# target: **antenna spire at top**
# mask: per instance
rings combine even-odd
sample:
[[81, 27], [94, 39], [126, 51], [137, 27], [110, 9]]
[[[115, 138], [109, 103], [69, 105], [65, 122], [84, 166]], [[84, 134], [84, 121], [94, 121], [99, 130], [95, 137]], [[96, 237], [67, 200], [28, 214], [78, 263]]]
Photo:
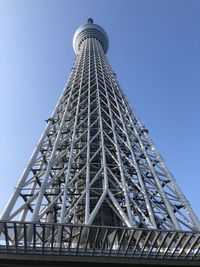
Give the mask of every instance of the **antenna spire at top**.
[[93, 19], [92, 18], [88, 18], [87, 23], [89, 24], [93, 24]]

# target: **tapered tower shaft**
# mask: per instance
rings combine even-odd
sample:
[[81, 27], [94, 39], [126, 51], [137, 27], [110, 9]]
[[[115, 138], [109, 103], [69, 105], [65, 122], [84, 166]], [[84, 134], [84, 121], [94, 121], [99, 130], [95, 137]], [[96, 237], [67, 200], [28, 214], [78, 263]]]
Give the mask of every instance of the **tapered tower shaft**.
[[54, 223], [67, 223], [89, 225], [120, 226], [154, 229], [177, 230], [200, 230], [199, 222], [185, 197], [180, 190], [175, 181], [149, 137], [148, 132], [130, 107], [105, 56], [108, 49], [108, 37], [104, 30], [90, 19], [87, 24], [79, 27], [74, 36], [73, 43], [74, 49], [77, 55], [69, 80], [52, 115], [47, 121], [47, 126], [1, 218], [5, 220], [9, 220]]
[[69, 79], [51, 117], [46, 120], [47, 125], [1, 217], [0, 224], [0, 267], [6, 262], [13, 266], [16, 262], [28, 264], [37, 263], [49, 266], [49, 262], [57, 266], [62, 261], [73, 265], [79, 266], [89, 262], [141, 264], [145, 266], [165, 264], [172, 266], [185, 265], [199, 265], [200, 253], [200, 224], [189, 203], [177, 185], [175, 180], [162, 159], [148, 135], [148, 131], [140, 121], [130, 106], [105, 56], [108, 49], [108, 36], [102, 28], [89, 19], [86, 24], [78, 28], [74, 35], [73, 44], [76, 57]]

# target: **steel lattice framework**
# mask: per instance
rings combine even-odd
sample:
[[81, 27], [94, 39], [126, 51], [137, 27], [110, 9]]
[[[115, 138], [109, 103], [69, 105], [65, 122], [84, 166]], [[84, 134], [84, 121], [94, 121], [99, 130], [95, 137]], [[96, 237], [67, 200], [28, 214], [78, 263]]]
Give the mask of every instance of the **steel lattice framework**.
[[140, 248], [140, 253], [151, 255], [156, 247], [159, 252], [171, 253], [178, 248], [178, 253], [198, 255], [199, 247], [199, 236], [200, 224], [189, 203], [177, 185], [175, 180], [149, 137], [147, 130], [131, 108], [107, 60], [108, 38], [104, 30], [89, 19], [87, 24], [77, 30], [74, 37], [74, 48], [77, 55], [70, 77], [52, 115], [47, 121], [47, 125], [30, 159], [10, 200], [1, 217], [1, 231], [7, 248], [15, 244], [15, 248], [23, 244], [36, 247], [74, 248], [89, 247], [90, 240], [94, 240], [95, 249], [123, 250], [124, 257], [135, 246]]

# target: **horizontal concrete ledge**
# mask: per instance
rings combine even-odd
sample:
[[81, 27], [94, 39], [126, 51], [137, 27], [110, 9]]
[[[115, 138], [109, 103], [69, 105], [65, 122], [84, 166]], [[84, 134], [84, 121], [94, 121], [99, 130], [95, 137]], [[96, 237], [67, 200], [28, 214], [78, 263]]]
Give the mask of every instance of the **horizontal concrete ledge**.
[[149, 259], [139, 259], [120, 257], [116, 258], [112, 257], [104, 257], [74, 256], [52, 255], [39, 255], [17, 254], [0, 254], [0, 266], [9, 267], [13, 266], [17, 267], [20, 266], [33, 267], [37, 266], [44, 267], [51, 266], [60, 267], [64, 266], [71, 267], [79, 266], [77, 267], [92, 267], [95, 263], [95, 267], [105, 266], [114, 267], [124, 266], [128, 266], [132, 265], [141, 267], [154, 266], [170, 267], [183, 266], [200, 266], [200, 261], [186, 260], [182, 260]]

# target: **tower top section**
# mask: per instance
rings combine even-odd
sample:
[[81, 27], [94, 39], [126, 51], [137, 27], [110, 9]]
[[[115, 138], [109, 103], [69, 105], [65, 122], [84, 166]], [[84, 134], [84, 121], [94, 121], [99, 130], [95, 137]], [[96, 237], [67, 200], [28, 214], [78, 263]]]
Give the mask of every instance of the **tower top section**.
[[95, 24], [93, 24], [93, 19], [91, 18], [89, 18], [86, 24], [79, 27], [76, 31], [73, 38], [73, 47], [76, 54], [78, 54], [79, 51], [82, 43], [86, 38], [91, 37], [96, 38], [101, 44], [105, 53], [108, 51], [109, 42], [108, 37], [105, 31], [99, 25]]

